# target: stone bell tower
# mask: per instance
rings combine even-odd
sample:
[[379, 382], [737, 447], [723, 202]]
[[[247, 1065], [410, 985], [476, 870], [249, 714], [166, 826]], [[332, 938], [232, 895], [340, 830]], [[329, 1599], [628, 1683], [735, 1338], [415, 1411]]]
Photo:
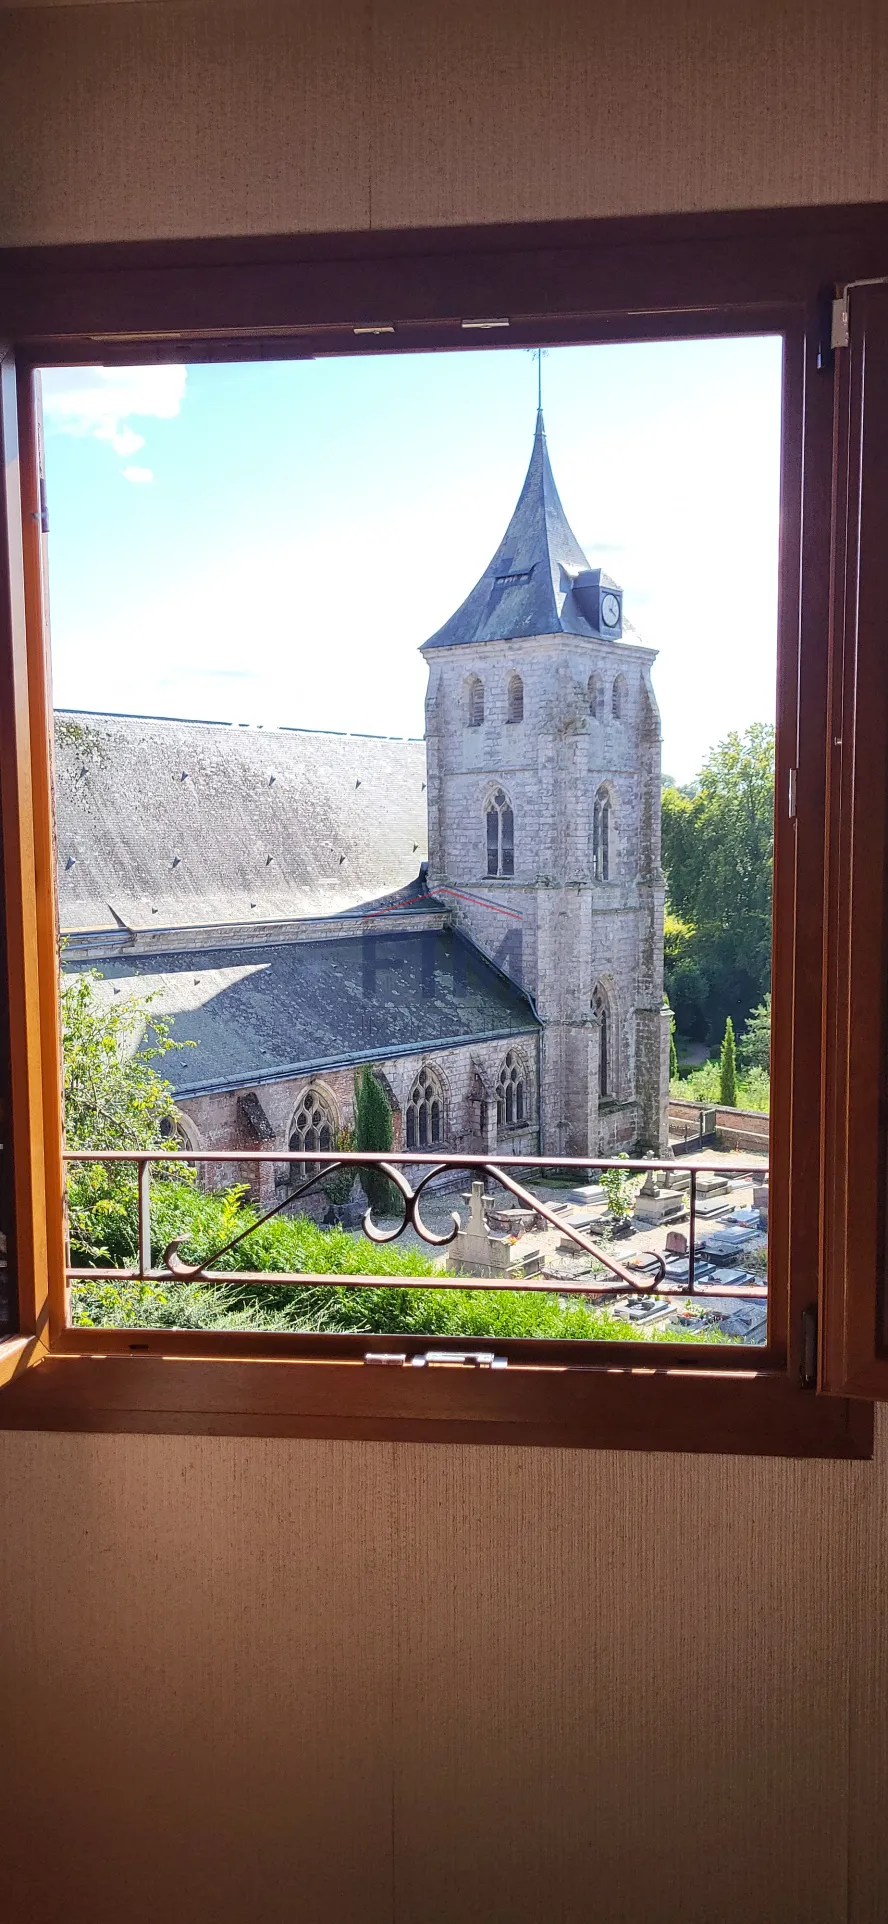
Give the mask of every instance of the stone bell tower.
[[538, 1082], [542, 1153], [603, 1154], [638, 1146], [666, 1152], [669, 1018], [663, 1007], [663, 879], [660, 866], [660, 725], [650, 674], [655, 653], [624, 634], [621, 588], [588, 562], [567, 521], [554, 483], [540, 409], [528, 472], [511, 520], [490, 565], [460, 608], [421, 648], [429, 669], [426, 709], [429, 829], [429, 888], [441, 893], [466, 936], [533, 996], [544, 1027]]

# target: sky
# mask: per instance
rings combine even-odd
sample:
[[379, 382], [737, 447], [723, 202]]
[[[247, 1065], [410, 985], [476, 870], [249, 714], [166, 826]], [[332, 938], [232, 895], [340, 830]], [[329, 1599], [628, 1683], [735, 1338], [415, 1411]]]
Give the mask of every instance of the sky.
[[[418, 649], [466, 597], [497, 547], [519, 494], [531, 452], [537, 400], [537, 359], [523, 348], [188, 367], [53, 370], [43, 373], [54, 698], [57, 706], [395, 735], [422, 735], [426, 670]], [[686, 782], [726, 732], [774, 717], [779, 476], [781, 344], [776, 337], [552, 348], [541, 363], [548, 450], [565, 512], [592, 566], [602, 565], [624, 588], [624, 617], [659, 656], [652, 673], [663, 720], [663, 770]]]

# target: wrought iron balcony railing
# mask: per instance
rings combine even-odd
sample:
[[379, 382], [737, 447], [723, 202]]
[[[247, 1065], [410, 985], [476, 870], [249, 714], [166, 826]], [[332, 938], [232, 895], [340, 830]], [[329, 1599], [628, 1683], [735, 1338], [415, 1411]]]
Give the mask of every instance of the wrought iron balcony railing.
[[[700, 1265], [697, 1242], [699, 1178], [718, 1174], [738, 1181], [766, 1183], [768, 1173], [762, 1164], [614, 1158], [523, 1156], [503, 1158], [415, 1151], [395, 1153], [255, 1150], [169, 1151], [98, 1150], [65, 1152], [67, 1165], [129, 1165], [137, 1171], [138, 1263], [128, 1268], [67, 1266], [68, 1283], [111, 1282], [201, 1281], [220, 1286], [250, 1284], [273, 1287], [307, 1283], [333, 1289], [404, 1288], [533, 1292], [606, 1301], [628, 1294], [766, 1301], [766, 1283], [706, 1281], [709, 1265]], [[454, 1243], [463, 1223], [455, 1210], [446, 1233], [435, 1232], [422, 1217], [420, 1203], [433, 1180], [452, 1171], [499, 1185], [525, 1209], [546, 1222], [605, 1272], [604, 1278], [585, 1273], [573, 1280], [556, 1276], [461, 1275], [448, 1270], [427, 1276], [218, 1269], [213, 1266], [242, 1245], [259, 1229], [340, 1171], [370, 1167], [384, 1174], [397, 1191], [403, 1207], [401, 1220], [392, 1227], [379, 1226], [369, 1207], [363, 1218], [363, 1232], [373, 1244], [394, 1243], [409, 1227], [429, 1247], [440, 1250]], [[613, 1170], [630, 1177], [664, 1171], [671, 1177], [687, 1178], [687, 1279], [668, 1276], [664, 1254], [648, 1250], [622, 1261], [611, 1246], [603, 1246], [537, 1193], [516, 1180], [517, 1169], [542, 1179], [551, 1171], [576, 1173]], [[287, 1189], [283, 1197], [197, 1263], [186, 1263], [178, 1253], [187, 1233], [172, 1237], [159, 1264], [154, 1262], [150, 1173], [155, 1166], [268, 1165], [314, 1166], [311, 1174]]]

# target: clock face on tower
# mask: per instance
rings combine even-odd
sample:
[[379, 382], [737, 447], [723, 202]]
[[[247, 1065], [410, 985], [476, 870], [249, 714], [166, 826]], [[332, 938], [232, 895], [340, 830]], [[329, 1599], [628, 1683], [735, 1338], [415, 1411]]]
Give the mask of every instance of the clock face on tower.
[[621, 614], [620, 600], [614, 593], [608, 592], [602, 595], [600, 605], [600, 614], [602, 626], [612, 629], [620, 626]]

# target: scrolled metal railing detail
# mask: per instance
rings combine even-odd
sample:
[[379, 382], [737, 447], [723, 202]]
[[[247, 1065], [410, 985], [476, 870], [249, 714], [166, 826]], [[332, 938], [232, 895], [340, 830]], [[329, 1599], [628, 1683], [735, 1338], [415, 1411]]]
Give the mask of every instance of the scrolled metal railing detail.
[[[288, 1286], [306, 1281], [332, 1288], [410, 1287], [409, 1278], [332, 1273], [316, 1276], [277, 1271], [218, 1271], [212, 1267], [301, 1197], [342, 1170], [374, 1168], [388, 1179], [404, 1204], [401, 1220], [388, 1229], [379, 1227], [369, 1206], [361, 1225], [368, 1240], [377, 1245], [395, 1242], [410, 1227], [428, 1247], [443, 1248], [453, 1244], [463, 1225], [454, 1209], [451, 1226], [443, 1233], [432, 1230], [419, 1211], [423, 1193], [437, 1178], [451, 1170], [494, 1182], [608, 1272], [608, 1280], [483, 1276], [467, 1278], [450, 1274], [422, 1278], [415, 1287], [529, 1291], [606, 1298], [628, 1293], [640, 1297], [660, 1292], [681, 1297], [731, 1296], [734, 1300], [765, 1300], [766, 1286], [709, 1285], [696, 1281], [697, 1176], [717, 1172], [743, 1177], [767, 1175], [760, 1165], [683, 1164], [672, 1159], [651, 1159], [521, 1156], [504, 1160], [474, 1155], [350, 1151], [332, 1155], [322, 1151], [171, 1151], [93, 1150], [65, 1152], [66, 1164], [125, 1163], [136, 1166], [139, 1264], [130, 1269], [67, 1268], [69, 1282], [97, 1279], [136, 1282], [146, 1280], [204, 1281], [219, 1285], [249, 1282]], [[626, 1174], [665, 1171], [689, 1174], [688, 1282], [667, 1283], [665, 1259], [658, 1251], [644, 1251], [650, 1269], [633, 1273], [618, 1258], [515, 1179], [515, 1168], [545, 1172], [555, 1167], [568, 1171], [615, 1168]], [[244, 1228], [197, 1263], [186, 1263], [177, 1254], [187, 1236], [174, 1236], [164, 1249], [163, 1268], [152, 1266], [150, 1173], [152, 1165], [246, 1164], [317, 1164], [310, 1174]], [[398, 1164], [425, 1168], [419, 1180], [411, 1181]]]

